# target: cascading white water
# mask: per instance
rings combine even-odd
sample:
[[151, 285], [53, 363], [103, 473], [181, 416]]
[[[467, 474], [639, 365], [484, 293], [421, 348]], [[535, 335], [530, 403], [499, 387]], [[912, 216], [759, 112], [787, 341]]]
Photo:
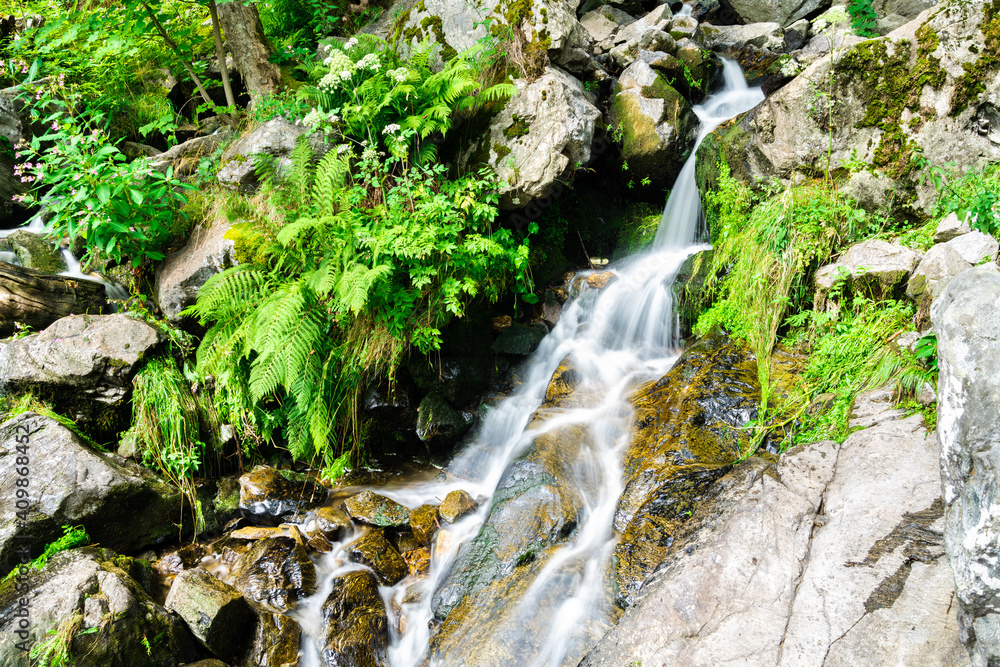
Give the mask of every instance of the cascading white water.
[[[68, 248], [61, 248], [60, 253], [68, 269], [60, 273], [59, 275], [91, 281], [100, 283], [104, 285], [107, 298], [117, 300], [126, 300], [129, 296], [128, 290], [122, 286], [98, 275], [82, 272], [80, 262]], [[0, 238], [6, 238], [15, 231], [26, 231], [37, 234], [42, 234], [45, 230], [45, 224], [40, 212], [28, 220], [23, 226], [11, 229], [0, 229]], [[11, 264], [20, 265], [20, 261], [15, 253], [8, 251], [0, 251], [0, 260]]]
[[[583, 287], [580, 295], [566, 305], [559, 322], [531, 357], [525, 381], [516, 392], [489, 411], [475, 439], [447, 466], [454, 482], [416, 484], [394, 489], [380, 486], [376, 491], [412, 508], [442, 499], [449, 491], [460, 488], [491, 499], [507, 466], [542, 432], [577, 424], [587, 426], [593, 442], [579, 450], [571, 477], [578, 481], [583, 504], [574, 534], [547, 560], [510, 614], [532, 651], [518, 664], [548, 666], [580, 659], [571, 649], [602, 618], [597, 608], [604, 597], [610, 557], [615, 544], [612, 523], [622, 488], [621, 452], [628, 442], [632, 411], [626, 397], [639, 382], [663, 376], [676, 360], [678, 341], [670, 286], [683, 261], [702, 247], [695, 242], [701, 214], [700, 199], [694, 179], [695, 154], [702, 139], [722, 122], [763, 101], [761, 89], [749, 89], [738, 64], [724, 62], [724, 87], [694, 110], [702, 122], [697, 141], [675, 184], [652, 249], [614, 268], [617, 280], [600, 292]], [[430, 576], [420, 583], [416, 603], [402, 600], [412, 580], [382, 590], [388, 608], [399, 608], [406, 619], [405, 631], [394, 634], [389, 656], [392, 667], [411, 667], [427, 660], [432, 593], [441, 585], [460, 546], [477, 535], [488, 515], [488, 501], [479, 512], [450, 527], [450, 546], [445, 553], [433, 552]], [[573, 407], [528, 428], [530, 418], [542, 403], [548, 383], [562, 359], [570, 357], [579, 380], [575, 394], [594, 397], [585, 407]], [[319, 667], [317, 611], [326, 592], [322, 591], [296, 612], [304, 627], [303, 666]], [[326, 581], [345, 567], [341, 555], [328, 555], [318, 566]], [[477, 624], [475, 613], [463, 619], [464, 626]]]

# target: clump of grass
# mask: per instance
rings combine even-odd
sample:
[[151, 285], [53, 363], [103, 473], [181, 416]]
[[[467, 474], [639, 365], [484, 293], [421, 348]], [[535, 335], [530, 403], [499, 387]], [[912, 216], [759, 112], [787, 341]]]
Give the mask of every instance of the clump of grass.
[[[848, 425], [854, 400], [860, 393], [884, 386], [895, 387], [900, 398], [911, 398], [925, 382], [937, 382], [933, 372], [923, 366], [912, 353], [891, 348], [889, 341], [902, 331], [912, 329], [913, 304], [891, 300], [876, 302], [858, 295], [835, 315], [813, 316], [812, 354], [801, 378], [802, 384], [797, 395], [790, 398], [786, 409], [799, 420], [786, 441], [786, 445], [806, 443], [826, 439], [843, 440], [851, 433]], [[805, 409], [813, 399], [822, 394], [833, 394], [829, 408], [806, 415]]]
[[731, 176], [728, 166], [723, 161], [720, 165], [719, 191], [705, 196], [716, 249], [703, 298], [713, 303], [699, 318], [694, 328], [695, 335], [702, 335], [720, 325], [735, 339], [748, 345], [757, 357], [761, 395], [761, 417], [748, 457], [762, 440], [768, 429], [765, 425], [772, 408], [773, 388], [770, 358], [777, 340], [778, 331], [788, 312], [796, 312], [808, 306], [811, 293], [810, 277], [815, 269], [828, 259], [833, 251], [852, 238], [866, 222], [866, 214], [828, 183], [818, 183], [786, 189], [761, 200], [745, 185]]
[[159, 355], [150, 359], [137, 374], [133, 382], [133, 423], [125, 437], [133, 438], [145, 464], [155, 466], [160, 473], [183, 492], [195, 515], [196, 529], [200, 531], [204, 523], [196, 494], [194, 479], [203, 465], [206, 447], [200, 435], [201, 409], [186, 379], [169, 355]]
[[0, 417], [4, 422], [26, 412], [33, 412], [40, 415], [51, 418], [70, 430], [92, 447], [101, 451], [107, 450], [96, 442], [85, 433], [80, 430], [76, 422], [68, 417], [55, 411], [51, 404], [29, 391], [24, 393], [0, 395]]
[[63, 526], [64, 535], [46, 546], [42, 554], [26, 565], [20, 565], [16, 567], [4, 578], [4, 582], [17, 576], [24, 569], [30, 568], [38, 570], [42, 569], [53, 556], [60, 552], [73, 548], [88, 545], [91, 541], [83, 526]]
[[70, 649], [74, 637], [79, 633], [83, 619], [83, 614], [77, 613], [66, 618], [54, 629], [49, 631], [49, 638], [34, 645], [29, 653], [29, 657], [35, 667], [66, 667], [74, 664]]

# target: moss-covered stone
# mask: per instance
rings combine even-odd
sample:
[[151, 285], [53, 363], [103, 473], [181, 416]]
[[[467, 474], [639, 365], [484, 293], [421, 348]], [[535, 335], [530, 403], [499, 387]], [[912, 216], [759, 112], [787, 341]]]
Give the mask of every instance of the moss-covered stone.
[[408, 574], [408, 567], [395, 547], [390, 544], [382, 530], [371, 530], [359, 539], [349, 545], [347, 551], [352, 561], [368, 566], [373, 570], [381, 583], [388, 586], [394, 585], [403, 579]]
[[401, 527], [409, 524], [410, 516], [409, 510], [404, 506], [384, 496], [377, 494], [370, 490], [366, 490], [344, 501], [344, 510], [356, 521], [378, 527]]
[[347, 573], [333, 579], [331, 592], [322, 606], [322, 618], [324, 629], [324, 640], [321, 652], [324, 665], [350, 665], [358, 667], [382, 667], [388, 664], [387, 653], [389, 642], [388, 620], [384, 604], [378, 590], [378, 583], [369, 571]]
[[51, 273], [59, 273], [67, 270], [67, 266], [61, 255], [51, 243], [40, 236], [30, 232], [19, 230], [10, 234], [7, 239], [12, 249], [24, 267]]

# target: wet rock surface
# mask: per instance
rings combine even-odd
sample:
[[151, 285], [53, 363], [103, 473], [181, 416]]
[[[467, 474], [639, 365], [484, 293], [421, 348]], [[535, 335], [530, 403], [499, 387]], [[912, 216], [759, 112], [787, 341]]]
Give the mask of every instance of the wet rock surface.
[[634, 605], [580, 665], [588, 667], [633, 664], [705, 665], [730, 663], [792, 665], [833, 664], [969, 664], [957, 638], [950, 568], [943, 556], [942, 513], [936, 440], [923, 429], [920, 417], [875, 419], [876, 425], [851, 435], [844, 443], [822, 442], [790, 450], [775, 464], [757, 458], [737, 467], [716, 483], [713, 497], [700, 505], [664, 558], [661, 568], [641, 589]]
[[957, 591], [961, 640], [969, 651], [974, 665], [996, 664], [1000, 660], [1000, 612], [1000, 585], [996, 578], [996, 566], [1000, 553], [1000, 513], [996, 498], [996, 490], [1000, 480], [997, 458], [1000, 447], [1000, 424], [996, 417], [1000, 404], [1000, 314], [996, 306], [1000, 293], [1000, 276], [994, 264], [968, 270], [956, 277], [932, 307], [933, 330], [937, 334], [940, 371], [938, 406], [938, 433], [942, 450], [941, 475], [944, 492], [945, 520], [944, 539]]
[[176, 612], [186, 623], [195, 636], [214, 654], [225, 659], [232, 660], [243, 651], [245, 638], [256, 621], [253, 611], [238, 590], [223, 582], [201, 567], [183, 571], [176, 576], [164, 605], [168, 610]]
[[661, 561], [684, 522], [712, 484], [750, 443], [742, 425], [756, 417], [759, 399], [756, 362], [751, 354], [720, 335], [711, 335], [687, 349], [667, 375], [636, 390], [630, 398], [635, 410], [635, 431], [623, 462], [625, 487], [615, 513], [615, 528], [623, 535], [616, 548], [616, 580], [620, 597], [628, 602]]
[[259, 614], [251, 643], [242, 662], [242, 667], [294, 667], [300, 664], [299, 650], [301, 642], [302, 630], [296, 621], [284, 614], [273, 614], [264, 612]]
[[347, 514], [356, 521], [378, 527], [395, 527], [408, 526], [410, 519], [410, 512], [408, 508], [384, 496], [369, 490], [351, 497], [344, 501], [343, 507]]
[[275, 537], [257, 541], [246, 552], [239, 556], [233, 567], [230, 583], [244, 595], [246, 599], [273, 613], [282, 613], [293, 609], [301, 598], [315, 593], [317, 582], [316, 569], [302, 545], [290, 537]]
[[[0, 502], [11, 511], [4, 516], [0, 529], [0, 573], [5, 574], [13, 567], [15, 546], [19, 544], [29, 546], [33, 554], [40, 554], [46, 545], [61, 536], [63, 525], [83, 525], [94, 541], [120, 551], [134, 551], [178, 533], [175, 524], [181, 514], [181, 496], [176, 490], [149, 474], [145, 476], [134, 470], [123, 467], [104, 454], [92, 450], [79, 436], [51, 418], [26, 412], [0, 425]], [[18, 520], [14, 511], [18, 500], [18, 456], [29, 459], [32, 507], [24, 523]]]
[[182, 620], [154, 602], [140, 582], [145, 566], [133, 559], [117, 555], [109, 549], [88, 547], [59, 553], [41, 570], [28, 570], [25, 591], [19, 593], [13, 579], [0, 584], [0, 664], [15, 666], [28, 665], [22, 651], [15, 646], [21, 640], [16, 633], [19, 619], [15, 616], [20, 598], [26, 596], [31, 620], [27, 633], [27, 645], [35, 645], [49, 638], [47, 633], [65, 623], [75, 625], [69, 648], [77, 667], [134, 667], [139, 664], [154, 667], [172, 667], [197, 660], [204, 655]]
[[416, 540], [420, 543], [426, 546], [431, 544], [433, 538], [439, 527], [438, 514], [438, 510], [437, 506], [425, 504], [410, 512], [410, 528]]
[[370, 572], [351, 572], [333, 579], [331, 592], [322, 606], [322, 618], [324, 629], [324, 637], [321, 653], [323, 664], [327, 667], [342, 667], [349, 665], [360, 667], [388, 667], [389, 628], [385, 607], [378, 590], [378, 584]]
[[248, 473], [240, 477], [240, 507], [243, 512], [259, 520], [275, 520], [307, 510], [320, 504], [327, 496], [325, 489], [309, 481], [297, 482], [290, 481], [277, 470], [269, 466], [258, 466]]
[[419, 405], [417, 413], [416, 433], [419, 439], [432, 451], [441, 451], [453, 446], [468, 430], [473, 423], [450, 404], [444, 397], [439, 394], [432, 392], [423, 398]]
[[407, 565], [397, 550], [386, 538], [384, 531], [373, 529], [347, 547], [347, 552], [351, 560], [371, 568], [381, 583], [388, 586], [393, 585], [404, 579], [408, 572]]

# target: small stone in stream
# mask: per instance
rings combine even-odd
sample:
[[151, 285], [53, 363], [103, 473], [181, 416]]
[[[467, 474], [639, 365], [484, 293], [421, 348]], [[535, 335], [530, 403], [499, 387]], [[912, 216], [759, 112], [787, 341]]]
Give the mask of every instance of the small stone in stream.
[[416, 539], [423, 545], [430, 545], [435, 533], [439, 529], [438, 516], [438, 506], [425, 504], [410, 512], [410, 527]]
[[258, 466], [248, 473], [240, 477], [240, 508], [256, 517], [281, 517], [314, 507], [326, 499], [327, 492], [323, 487], [312, 482], [292, 482], [287, 479], [277, 470], [268, 466]]
[[394, 531], [394, 534], [390, 536], [391, 542], [400, 554], [425, 546], [421, 542], [417, 540], [413, 532], [409, 530]]
[[212, 652], [227, 659], [235, 658], [242, 647], [243, 638], [254, 622], [254, 613], [238, 590], [222, 581], [201, 567], [179, 573], [174, 580], [165, 602], [166, 608], [179, 614], [197, 638]]
[[433, 552], [439, 557], [451, 551], [454, 545], [454, 538], [451, 531], [442, 529], [438, 531], [434, 539]]
[[425, 547], [407, 552], [401, 555], [408, 567], [410, 576], [419, 576], [428, 574], [430, 567], [430, 550]]
[[492, 319], [491, 326], [494, 333], [499, 333], [513, 324], [513, 320], [511, 316], [507, 315], [502, 315]]
[[425, 592], [423, 582], [414, 582], [406, 587], [402, 601], [402, 604], [413, 604], [421, 602], [424, 598]]
[[368, 566], [373, 570], [381, 583], [388, 586], [394, 585], [406, 577], [408, 570], [406, 563], [395, 548], [387, 540], [383, 531], [379, 530], [372, 530], [365, 535], [348, 546], [348, 555], [352, 561]]
[[241, 528], [230, 533], [228, 536], [234, 539], [249, 540], [258, 540], [273, 537], [280, 537], [285, 536], [284, 529], [276, 527], [263, 527], [251, 526], [249, 527]]
[[409, 521], [409, 510], [395, 501], [367, 490], [344, 501], [344, 510], [356, 521], [379, 527], [398, 527], [408, 525]]
[[233, 566], [231, 583], [249, 600], [272, 612], [283, 613], [293, 609], [300, 599], [314, 593], [316, 589], [316, 569], [303, 547], [290, 537], [276, 537], [257, 541]]
[[192, 568], [198, 565], [201, 560], [206, 554], [206, 550], [203, 546], [195, 544], [189, 544], [181, 547], [169, 553], [165, 554], [159, 559], [152, 563], [152, 568], [162, 575], [176, 574], [184, 570]]
[[442, 519], [448, 523], [452, 523], [477, 509], [477, 503], [465, 490], [456, 490], [449, 493], [445, 498], [438, 511]]
[[345, 511], [328, 506], [324, 506], [316, 510], [315, 517], [317, 528], [325, 534], [327, 538], [334, 540], [339, 539], [351, 530], [352, 526], [350, 518]]
[[332, 549], [332, 545], [328, 539], [321, 533], [316, 533], [309, 538], [308, 545], [313, 549], [321, 553], [329, 553]]
[[605, 271], [606, 272], [596, 273], [587, 276], [586, 281], [591, 288], [600, 290], [603, 289], [617, 279], [617, 277], [613, 272]]

